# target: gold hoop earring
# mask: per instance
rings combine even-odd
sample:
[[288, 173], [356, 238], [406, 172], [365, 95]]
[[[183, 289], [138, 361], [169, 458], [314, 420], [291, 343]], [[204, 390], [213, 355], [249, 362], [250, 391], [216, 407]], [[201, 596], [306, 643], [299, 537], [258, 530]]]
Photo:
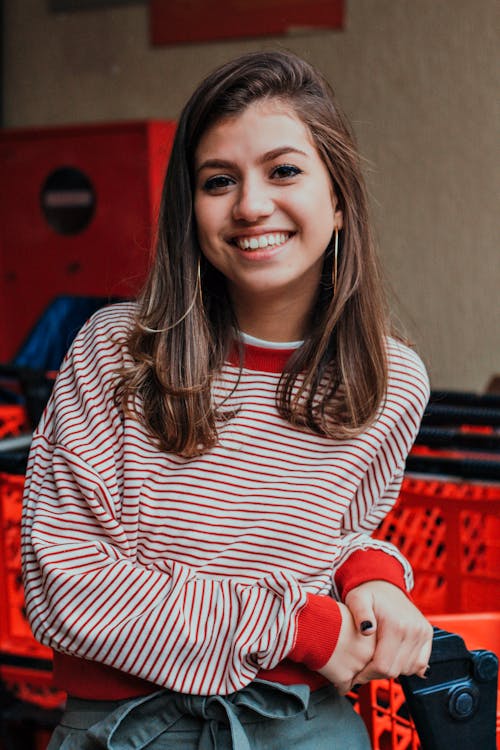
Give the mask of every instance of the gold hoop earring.
[[195, 304], [198, 296], [202, 297], [201, 282], [201, 254], [198, 254], [197, 265], [197, 273], [196, 286], [192, 301], [184, 314], [172, 325], [164, 330], [170, 330], [178, 325], [189, 315]]
[[334, 254], [333, 265], [332, 281], [333, 291], [333, 295], [335, 296], [337, 289], [338, 262], [338, 253], [339, 233], [338, 228], [339, 227], [335, 226]]

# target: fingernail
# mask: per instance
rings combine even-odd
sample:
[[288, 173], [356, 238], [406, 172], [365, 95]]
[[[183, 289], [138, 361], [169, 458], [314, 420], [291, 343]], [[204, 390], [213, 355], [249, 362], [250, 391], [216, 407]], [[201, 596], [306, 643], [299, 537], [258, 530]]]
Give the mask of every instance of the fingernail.
[[431, 672], [431, 670], [430, 666], [426, 666], [428, 667], [426, 668], [423, 676], [424, 679], [428, 678]]
[[360, 626], [361, 631], [364, 632], [368, 630], [373, 628], [373, 625], [371, 621], [365, 620], [367, 621], [363, 621]]

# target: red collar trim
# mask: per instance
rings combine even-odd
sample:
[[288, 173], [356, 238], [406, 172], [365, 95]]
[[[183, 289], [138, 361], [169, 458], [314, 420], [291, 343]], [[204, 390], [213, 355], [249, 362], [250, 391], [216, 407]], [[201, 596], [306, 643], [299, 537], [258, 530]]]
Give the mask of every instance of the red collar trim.
[[[276, 373], [282, 373], [289, 359], [296, 349], [292, 348], [288, 349], [276, 349], [257, 346], [245, 343], [243, 353], [243, 369]], [[228, 359], [228, 363], [239, 368], [240, 362], [238, 348], [235, 343], [230, 352]]]

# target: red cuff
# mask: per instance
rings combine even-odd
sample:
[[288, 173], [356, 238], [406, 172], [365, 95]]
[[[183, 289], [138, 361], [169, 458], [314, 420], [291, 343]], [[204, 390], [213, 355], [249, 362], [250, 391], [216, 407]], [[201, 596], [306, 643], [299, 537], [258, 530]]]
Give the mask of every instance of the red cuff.
[[337, 643], [342, 622], [342, 618], [338, 604], [335, 600], [328, 596], [308, 594], [306, 604], [300, 612], [297, 621], [297, 632], [295, 644], [288, 657], [292, 661], [302, 663], [312, 670], [317, 670], [324, 666], [333, 653]]
[[382, 580], [393, 584], [407, 594], [403, 566], [395, 557], [382, 550], [370, 549], [366, 550], [357, 550], [352, 553], [337, 571], [335, 575], [335, 583], [342, 602], [350, 590], [363, 583], [374, 580]]

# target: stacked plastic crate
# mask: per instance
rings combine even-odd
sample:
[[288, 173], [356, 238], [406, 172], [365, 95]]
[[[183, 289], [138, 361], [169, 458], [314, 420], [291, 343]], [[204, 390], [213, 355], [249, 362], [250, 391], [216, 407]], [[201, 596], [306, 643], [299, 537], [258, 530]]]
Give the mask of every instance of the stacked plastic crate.
[[[2, 740], [9, 742], [12, 736], [16, 737], [16, 746], [44, 750], [51, 727], [57, 720], [66, 695], [52, 687], [52, 651], [34, 640], [25, 615], [21, 568], [20, 545], [22, 500], [25, 470], [32, 430], [38, 422], [51, 391], [56, 373], [51, 368], [58, 367], [66, 349], [76, 332], [90, 315], [109, 300], [101, 297], [78, 297], [60, 296], [55, 299], [41, 317], [14, 361], [6, 365], [0, 365], [0, 724], [0, 750], [3, 750]], [[26, 356], [30, 351], [38, 356], [32, 367], [25, 364], [35, 358]], [[57, 340], [50, 340], [51, 331]]]
[[[373, 536], [394, 543], [412, 563], [415, 577], [413, 599], [434, 625], [462, 636], [468, 649], [488, 649], [500, 655], [500, 396], [433, 392], [415, 447], [408, 458], [407, 469], [397, 506], [387, 517]], [[379, 680], [361, 688], [357, 699], [359, 708], [369, 729], [374, 750], [418, 750], [420, 744], [408, 712], [402, 687], [397, 681]], [[500, 750], [500, 717], [497, 713], [497, 746]]]
[[[23, 463], [15, 452], [0, 453], [0, 679], [2, 722], [0, 745], [15, 739], [15, 747], [25, 747], [31, 750], [45, 750], [51, 729], [58, 717], [65, 700], [65, 694], [52, 688], [52, 651], [35, 641], [25, 616], [23, 591], [21, 574], [20, 541], [21, 508], [24, 483]], [[4, 445], [14, 443], [22, 435], [28, 433], [31, 428], [24, 406], [20, 404], [0, 404], [0, 439]]]

